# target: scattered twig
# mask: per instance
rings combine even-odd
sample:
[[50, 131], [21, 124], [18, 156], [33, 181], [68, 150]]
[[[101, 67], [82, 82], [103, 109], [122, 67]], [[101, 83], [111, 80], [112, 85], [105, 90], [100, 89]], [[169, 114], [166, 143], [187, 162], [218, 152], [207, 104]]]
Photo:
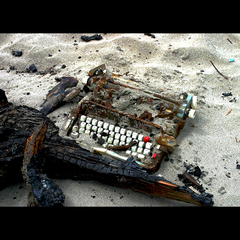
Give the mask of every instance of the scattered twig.
[[236, 143], [238, 143], [237, 137], [235, 136]]
[[231, 40], [228, 38], [226, 39], [232, 44], [233, 44]]
[[229, 115], [232, 110], [231, 108], [226, 115], [226, 116]]
[[225, 78], [226, 79], [228, 79], [228, 77], [224, 76], [216, 67], [210, 59], [210, 62], [219, 74]]

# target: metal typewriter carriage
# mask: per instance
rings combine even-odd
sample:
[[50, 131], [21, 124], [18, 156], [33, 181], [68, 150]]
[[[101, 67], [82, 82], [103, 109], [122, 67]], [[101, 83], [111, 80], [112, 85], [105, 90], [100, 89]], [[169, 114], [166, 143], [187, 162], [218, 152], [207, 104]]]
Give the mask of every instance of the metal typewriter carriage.
[[83, 79], [84, 89], [87, 94], [79, 103], [79, 119], [72, 128], [71, 136], [74, 138], [81, 138], [81, 134], [88, 134], [98, 141], [99, 147], [112, 151], [124, 159], [133, 156], [138, 164], [148, 171], [153, 173], [157, 171], [164, 156], [165, 155], [173, 152], [177, 145], [176, 137], [179, 135], [180, 131], [184, 126], [187, 117], [194, 118], [197, 105], [197, 97], [184, 93], [179, 95], [167, 94], [163, 90], [160, 94], [140, 87], [138, 83], [128, 80], [121, 75], [113, 73], [107, 69], [105, 63], [89, 71], [88, 77]]

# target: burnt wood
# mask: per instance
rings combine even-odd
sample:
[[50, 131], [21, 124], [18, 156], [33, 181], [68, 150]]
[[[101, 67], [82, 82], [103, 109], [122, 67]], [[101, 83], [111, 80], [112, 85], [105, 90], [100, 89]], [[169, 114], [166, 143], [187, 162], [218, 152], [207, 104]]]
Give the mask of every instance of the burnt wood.
[[[169, 181], [162, 177], [149, 174], [137, 164], [132, 157], [125, 161], [121, 161], [108, 157], [95, 154], [81, 147], [73, 140], [60, 137], [57, 133], [57, 128], [52, 121], [43, 114], [35, 109], [24, 106], [15, 106], [8, 103], [0, 108], [0, 190], [16, 180], [22, 179], [21, 168], [23, 164], [25, 146], [29, 137], [33, 135], [34, 130], [38, 128], [42, 120], [48, 125], [48, 129], [44, 136], [44, 140], [40, 151], [44, 159], [41, 159], [41, 165], [37, 166], [41, 174], [45, 174], [51, 178], [66, 178], [75, 179], [84, 178], [98, 180], [113, 185], [130, 189], [155, 196], [173, 199], [204, 206], [213, 206], [212, 195], [204, 192], [199, 195], [187, 187], [183, 186], [179, 186]], [[31, 156], [37, 155], [38, 151], [33, 151]]]

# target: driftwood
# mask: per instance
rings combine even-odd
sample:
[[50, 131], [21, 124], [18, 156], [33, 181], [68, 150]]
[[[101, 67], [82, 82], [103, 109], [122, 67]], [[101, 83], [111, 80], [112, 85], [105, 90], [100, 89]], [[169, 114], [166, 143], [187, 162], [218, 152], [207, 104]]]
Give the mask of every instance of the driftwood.
[[46, 97], [46, 99], [42, 105], [41, 104], [42, 109], [40, 111], [45, 114], [47, 115], [48, 114], [58, 107], [63, 101], [68, 101], [77, 96], [80, 92], [80, 88], [75, 88], [66, 90], [67, 88], [71, 88], [76, 86], [78, 84], [78, 80], [72, 77], [62, 77], [60, 83], [55, 86], [52, 90], [50, 90]]
[[[132, 157], [125, 161], [121, 161], [95, 154], [81, 147], [73, 140], [63, 138], [56, 134], [56, 128], [52, 122], [42, 113], [43, 122], [37, 124], [32, 122], [33, 115], [36, 115], [36, 119], [39, 119], [41, 113], [34, 109], [23, 106], [14, 107], [9, 103], [0, 108], [0, 190], [17, 179], [22, 179], [21, 169], [23, 165], [28, 167], [22, 170], [30, 177], [29, 182], [31, 186], [30, 191], [37, 201], [41, 206], [58, 206], [63, 204], [64, 196], [60, 188], [47, 177], [77, 179], [81, 178], [94, 179], [107, 183], [152, 195], [162, 197], [178, 200], [204, 206], [213, 206], [212, 195], [204, 192], [198, 194], [189, 188], [184, 186], [179, 186], [169, 181], [162, 177], [149, 174], [138, 165]], [[21, 123], [21, 116], [15, 117], [14, 114], [18, 115], [22, 110], [26, 112]], [[27, 110], [29, 113], [29, 120], [27, 116]], [[13, 122], [10, 122], [10, 115]], [[15, 120], [18, 123], [16, 128]], [[35, 126], [31, 130], [30, 126]], [[9, 115], [9, 107], [11, 110]], [[23, 177], [26, 181], [27, 177]], [[47, 125], [49, 126], [46, 132]]]

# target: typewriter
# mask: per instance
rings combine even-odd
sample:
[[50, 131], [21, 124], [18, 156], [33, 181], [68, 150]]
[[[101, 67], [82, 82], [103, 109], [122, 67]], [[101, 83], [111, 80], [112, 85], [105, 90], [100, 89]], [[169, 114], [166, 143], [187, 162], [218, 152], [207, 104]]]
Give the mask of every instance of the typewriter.
[[91, 70], [90, 69], [88, 76], [82, 80], [84, 85], [83, 89], [86, 94], [81, 100], [78, 105], [68, 117], [68, 120], [64, 128], [69, 132], [67, 133], [79, 143], [86, 135], [94, 141], [93, 151], [124, 161], [132, 156], [139, 165], [146, 170], [152, 173], [158, 170], [164, 156], [173, 152], [177, 146], [176, 138], [185, 124], [187, 117], [194, 118], [196, 113], [197, 105], [197, 97], [186, 93], [174, 94], [168, 91], [160, 90], [156, 92], [148, 89], [138, 81], [112, 72], [107, 67], [103, 64]]

